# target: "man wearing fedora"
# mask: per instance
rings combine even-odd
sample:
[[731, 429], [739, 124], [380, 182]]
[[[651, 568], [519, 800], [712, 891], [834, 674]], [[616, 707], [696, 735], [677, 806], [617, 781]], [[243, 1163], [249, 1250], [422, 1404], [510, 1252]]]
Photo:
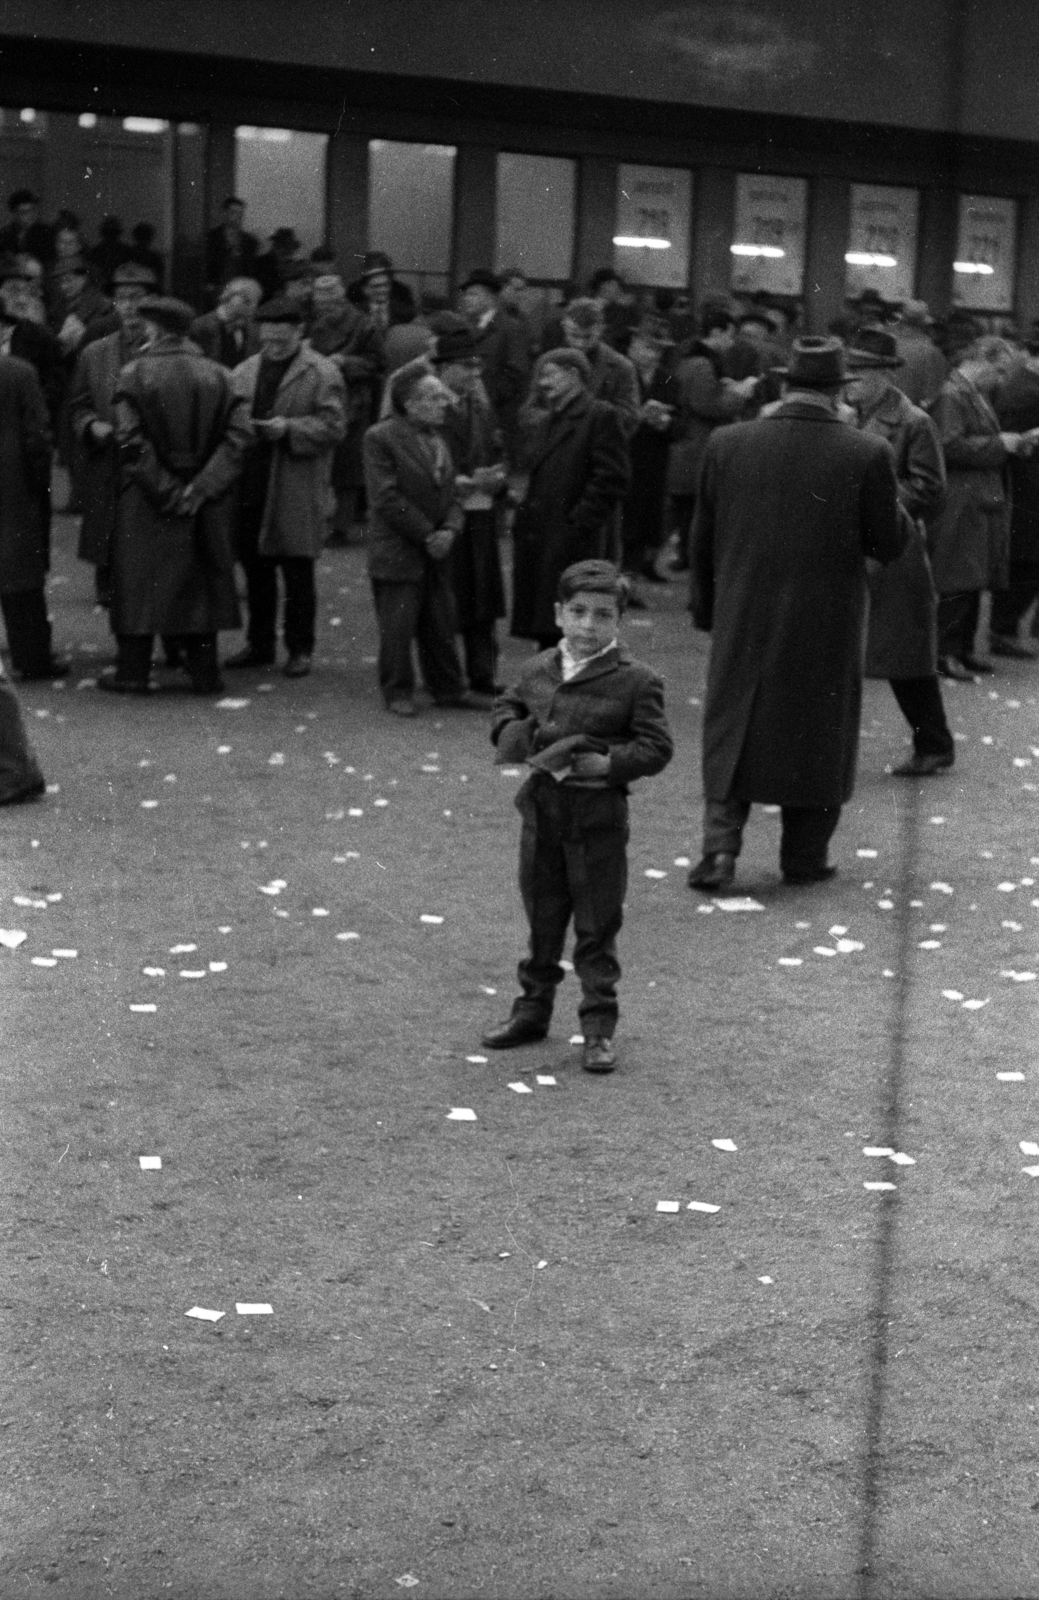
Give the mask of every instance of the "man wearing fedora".
[[511, 456], [515, 447], [519, 410], [528, 389], [531, 371], [529, 334], [524, 324], [504, 310], [499, 303], [501, 285], [498, 278], [489, 270], [478, 268], [470, 272], [460, 291], [461, 310], [472, 330], [481, 367], [484, 385]]
[[109, 618], [119, 646], [115, 673], [99, 678], [99, 688], [123, 694], [146, 694], [151, 690], [150, 671], [154, 634], [179, 637], [193, 691], [205, 695], [221, 690], [216, 651], [217, 630], [239, 626], [231, 547], [232, 487], [239, 473], [249, 436], [248, 415], [225, 370], [201, 355], [186, 336], [195, 314], [192, 306], [171, 297], [149, 296], [137, 308], [146, 330], [145, 349], [120, 374], [113, 401], [119, 483], [112, 553], [112, 599]]
[[883, 327], [860, 328], [846, 357], [851, 377], [845, 396], [856, 409], [860, 429], [888, 440], [894, 454], [900, 506], [909, 531], [906, 547], [899, 559], [869, 573], [870, 604], [865, 676], [887, 679], [913, 733], [913, 756], [893, 770], [898, 776], [931, 776], [953, 765], [955, 744], [946, 719], [937, 670], [937, 598], [926, 550], [926, 524], [941, 510], [946, 494], [945, 462], [933, 421], [896, 386], [902, 362], [895, 336]]
[[690, 544], [691, 608], [696, 627], [713, 632], [703, 730], [704, 858], [689, 872], [689, 886], [716, 893], [730, 886], [752, 802], [778, 804], [782, 810], [781, 872], [789, 884], [812, 884], [833, 876], [826, 850], [853, 789], [859, 733], [866, 598], [866, 558], [892, 562], [903, 550], [907, 535], [899, 516], [894, 461], [887, 442], [847, 426], [839, 400], [846, 377], [842, 345], [838, 339], [803, 338], [794, 342], [783, 400], [760, 419], [715, 430], [706, 447]]
[[118, 462], [115, 444], [114, 396], [122, 369], [140, 354], [146, 340], [146, 329], [139, 308], [156, 287], [153, 273], [138, 263], [127, 261], [115, 267], [109, 284], [120, 326], [117, 330], [88, 344], [78, 355], [69, 392], [69, 418], [75, 446], [73, 468], [78, 500], [83, 509], [77, 556], [95, 567], [95, 588], [98, 601], [107, 607], [111, 599], [110, 565], [117, 496]]

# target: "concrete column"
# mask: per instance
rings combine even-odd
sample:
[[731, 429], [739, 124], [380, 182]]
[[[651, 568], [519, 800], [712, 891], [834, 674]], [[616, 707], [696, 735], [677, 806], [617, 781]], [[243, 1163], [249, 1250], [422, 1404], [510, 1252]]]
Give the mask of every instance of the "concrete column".
[[203, 284], [204, 244], [207, 222], [207, 131], [202, 124], [174, 124], [171, 130], [173, 179], [172, 190], [172, 240], [170, 281], [172, 292], [198, 304], [201, 300]]
[[453, 288], [458, 286], [472, 269], [479, 267], [492, 268], [495, 252], [497, 152], [494, 148], [478, 145], [459, 145], [455, 165], [455, 201], [451, 276]]
[[[235, 191], [235, 125], [214, 122], [209, 124], [206, 154], [206, 194], [205, 201], [208, 226], [213, 227], [222, 221], [221, 208], [224, 200]], [[249, 227], [248, 215], [244, 226]]]
[[326, 173], [327, 186], [326, 231], [329, 246], [334, 250], [340, 270], [348, 283], [359, 274], [368, 245], [369, 217], [369, 173], [368, 140], [363, 136], [341, 133], [329, 139]]
[[582, 157], [578, 165], [577, 223], [574, 262], [575, 277], [583, 290], [593, 272], [599, 268], [613, 266], [614, 258], [613, 238], [616, 222], [617, 164], [614, 160], [598, 157]]
[[47, 114], [47, 129], [43, 145], [41, 191], [43, 215], [52, 218], [61, 207], [69, 208], [82, 217], [84, 208], [82, 196], [85, 182], [82, 157], [83, 141], [76, 114], [51, 112]]
[[1015, 306], [1017, 324], [1022, 332], [1027, 332], [1032, 322], [1039, 317], [1039, 198], [1029, 197], [1018, 205], [1019, 227]]
[[842, 313], [845, 297], [846, 265], [844, 258], [850, 232], [850, 184], [842, 179], [818, 177], [810, 182], [803, 296], [804, 312], [804, 331], [813, 335], [825, 334], [828, 322]]
[[917, 297], [926, 300], [934, 316], [946, 315], [950, 309], [952, 286], [952, 263], [955, 257], [958, 222], [958, 196], [952, 188], [923, 188], [920, 195], [920, 220], [917, 273]]
[[730, 287], [732, 257], [730, 251], [734, 228], [736, 176], [733, 171], [710, 167], [699, 170], [694, 177], [694, 215], [691, 257], [691, 288], [694, 304], [699, 305], [705, 296], [727, 293]]

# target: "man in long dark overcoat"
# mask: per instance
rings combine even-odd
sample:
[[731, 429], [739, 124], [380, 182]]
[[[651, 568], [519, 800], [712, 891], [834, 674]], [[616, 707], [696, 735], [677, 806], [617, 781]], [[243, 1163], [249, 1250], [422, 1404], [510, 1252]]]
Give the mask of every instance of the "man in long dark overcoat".
[[[990, 648], [993, 655], [1027, 660], [1035, 658], [1035, 649], [1019, 637], [1020, 622], [1039, 595], [1039, 454], [1016, 455], [1008, 465], [1012, 499], [1008, 579], [1006, 585], [992, 594]], [[1001, 386], [993, 400], [1001, 428], [1012, 433], [1029, 434], [1039, 428], [1039, 346], [1030, 341], [1027, 354]]]
[[528, 410], [529, 430], [521, 448], [521, 461], [527, 473], [525, 493], [514, 522], [514, 543], [512, 636], [536, 640], [540, 649], [553, 648], [560, 636], [555, 623], [555, 599], [559, 577], [566, 567], [580, 560], [601, 558], [606, 554], [612, 516], [627, 492], [630, 480], [629, 450], [614, 406], [591, 398], [586, 387], [591, 373], [586, 358], [577, 350], [559, 349], [541, 356], [534, 377], [541, 407]]
[[154, 296], [141, 304], [150, 339], [143, 353], [122, 372], [114, 398], [116, 444], [120, 463], [120, 481], [113, 546], [111, 624], [119, 645], [115, 674], [98, 680], [100, 687], [123, 693], [147, 693], [154, 634], [180, 636], [193, 690], [207, 694], [221, 689], [216, 656], [216, 631], [240, 626], [232, 562], [231, 488], [239, 473], [250, 434], [245, 402], [234, 393], [228, 372], [200, 354], [185, 336], [195, 314], [190, 306], [175, 299]]
[[946, 495], [946, 475], [943, 456], [933, 420], [895, 385], [902, 359], [895, 336], [882, 327], [863, 327], [856, 334], [846, 357], [852, 378], [845, 395], [857, 411], [860, 428], [889, 442], [895, 459], [900, 508], [907, 525], [907, 546], [898, 560], [869, 572], [869, 616], [865, 676], [886, 679], [913, 733], [913, 756], [893, 769], [897, 776], [931, 776], [953, 766], [955, 746], [945, 713], [937, 670], [936, 593], [926, 549], [926, 524], [940, 512]]
[[716, 891], [731, 883], [751, 802], [777, 803], [782, 809], [781, 869], [787, 882], [810, 883], [830, 877], [826, 848], [853, 789], [859, 729], [866, 599], [866, 557], [888, 562], [901, 554], [907, 535], [899, 516], [893, 456], [887, 442], [848, 427], [838, 401], [845, 374], [840, 340], [807, 338], [794, 343], [785, 399], [765, 418], [717, 430], [706, 447], [691, 540], [691, 607], [696, 626], [713, 632], [703, 732], [704, 857], [689, 874], [689, 886]]
[[[52, 439], [45, 399], [34, 368], [19, 357], [0, 355], [0, 601], [13, 669], [24, 679], [64, 676], [69, 670], [67, 663], [56, 661], [52, 653], [51, 630], [45, 595], [45, 583], [49, 564], [50, 480]], [[10, 314], [0, 306], [0, 326], [10, 320]]]

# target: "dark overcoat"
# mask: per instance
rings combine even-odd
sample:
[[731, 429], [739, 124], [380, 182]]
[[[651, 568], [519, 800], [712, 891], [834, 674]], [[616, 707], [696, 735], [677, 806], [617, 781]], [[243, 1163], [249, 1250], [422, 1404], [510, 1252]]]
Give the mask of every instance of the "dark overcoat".
[[887, 443], [854, 429], [821, 403], [794, 399], [783, 402], [769, 417], [717, 430], [706, 447], [691, 538], [691, 607], [696, 625], [713, 632], [703, 730], [704, 794], [709, 799], [735, 798], [797, 807], [838, 807], [852, 794], [859, 732], [866, 602], [865, 557], [887, 562], [900, 555], [908, 535], [899, 514], [893, 456]]
[[705, 448], [713, 431], [719, 426], [736, 420], [747, 403], [742, 396], [724, 385], [722, 359], [708, 346], [698, 342], [677, 366], [678, 414], [675, 439], [671, 448], [667, 478], [667, 489], [670, 494], [685, 496], [695, 494]]
[[612, 517], [627, 491], [630, 480], [629, 450], [614, 406], [580, 393], [561, 411], [542, 413], [530, 432], [520, 457], [530, 474], [525, 499], [517, 511], [514, 526], [513, 607], [511, 632], [515, 637], [546, 638], [555, 634], [554, 607], [559, 576], [568, 565], [580, 560], [604, 556]]
[[445, 448], [446, 471], [438, 476], [433, 470], [432, 459], [420, 433], [401, 416], [391, 416], [367, 430], [364, 441], [365, 480], [369, 514], [369, 575], [373, 581], [422, 584], [433, 561], [424, 544], [428, 536], [439, 528], [450, 527], [457, 533], [463, 520], [455, 489], [453, 461]]
[[510, 443], [516, 430], [518, 412], [529, 385], [531, 369], [529, 333], [524, 323], [498, 306], [486, 324], [473, 330], [485, 388], [498, 421]]
[[[120, 482], [113, 547], [113, 597], [110, 620], [115, 634], [198, 634], [240, 626], [232, 559], [233, 489], [251, 436], [245, 403], [233, 393], [229, 374], [184, 340], [165, 336], [123, 369], [114, 399]], [[179, 512], [180, 497], [190, 483], [205, 497], [198, 514], [188, 517]]]
[[[273, 445], [269, 477], [259, 535], [259, 555], [270, 557], [303, 557], [315, 559], [320, 555], [334, 506], [331, 475], [333, 451], [346, 434], [345, 391], [342, 375], [335, 364], [303, 345], [280, 379], [270, 416], [287, 419], [287, 434]], [[262, 355], [256, 354], [237, 366], [230, 377], [234, 392], [244, 399], [251, 414]]]
[[85, 347], [78, 357], [68, 397], [69, 417], [75, 447], [74, 476], [82, 510], [78, 550], [79, 559], [98, 565], [110, 563], [117, 494], [118, 462], [114, 433], [102, 443], [91, 437], [90, 426], [95, 421], [115, 424], [114, 398], [121, 370], [139, 350], [119, 330]]
[[[1011, 493], [1010, 561], [1039, 564], [1039, 452], [1029, 457], [1013, 456], [1008, 464]], [[1009, 432], [1026, 432], [1039, 426], [1039, 372], [1031, 366], [1022, 366], [1009, 376], [995, 397], [995, 408], [1002, 428]]]
[[869, 618], [865, 672], [868, 677], [896, 679], [932, 676], [937, 669], [936, 593], [926, 549], [926, 523], [941, 511], [946, 495], [946, 470], [934, 423], [925, 411], [911, 403], [893, 383], [872, 411], [859, 420], [864, 432], [886, 439], [894, 453], [900, 504], [909, 525], [905, 551], [893, 563], [869, 571]]
[[664, 687], [660, 676], [647, 665], [633, 659], [625, 646], [620, 644], [582, 667], [569, 681], [564, 682], [559, 649], [545, 650], [526, 663], [517, 683], [496, 705], [491, 735], [502, 761], [523, 761], [561, 739], [582, 735], [601, 743], [610, 759], [610, 771], [602, 780], [573, 780], [581, 787], [608, 786], [624, 789], [634, 780], [659, 773], [672, 758], [673, 743], [664, 708]]
[[0, 356], [0, 593], [14, 593], [43, 588], [49, 563], [49, 489], [52, 440], [45, 398], [33, 366], [18, 357]]
[[346, 432], [333, 455], [332, 486], [337, 492], [359, 488], [363, 483], [362, 445], [364, 433], [376, 417], [386, 359], [382, 336], [368, 317], [347, 301], [340, 307], [329, 311], [314, 319], [308, 337], [310, 346], [339, 368], [344, 380], [346, 399]]
[[936, 587], [940, 595], [1006, 587], [1008, 563], [1010, 510], [1004, 471], [1008, 458], [995, 411], [976, 386], [957, 370], [948, 377], [930, 410], [938, 430], [947, 468], [948, 490], [944, 510], [928, 527], [928, 546]]
[[[504, 585], [498, 541], [497, 498], [486, 492], [462, 500], [464, 521], [448, 556], [448, 575], [455, 601], [457, 626], [461, 632], [491, 623], [506, 614]], [[503, 440], [484, 392], [459, 396], [447, 415], [443, 432], [457, 474], [471, 476], [474, 471], [501, 463], [503, 455]]]

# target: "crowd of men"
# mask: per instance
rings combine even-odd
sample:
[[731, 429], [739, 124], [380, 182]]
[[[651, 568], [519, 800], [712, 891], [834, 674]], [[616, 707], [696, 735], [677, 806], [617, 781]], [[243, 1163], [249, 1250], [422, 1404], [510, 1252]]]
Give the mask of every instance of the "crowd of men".
[[[315, 560], [324, 546], [365, 536], [380, 643], [378, 682], [390, 714], [418, 715], [416, 660], [435, 704], [487, 710], [498, 693], [497, 624], [545, 649], [557, 644], [557, 580], [575, 561], [608, 558], [630, 575], [630, 604], [645, 607], [674, 571], [689, 570], [694, 621], [715, 631], [704, 760], [711, 803], [700, 886], [731, 880], [743, 805], [761, 797], [760, 771], [793, 764], [803, 778], [824, 751], [843, 753], [826, 784], [794, 783], [785, 805], [839, 809], [854, 770], [865, 587], [850, 575], [868, 557], [868, 674], [887, 678], [913, 732], [914, 752], [899, 774], [932, 776], [954, 761], [939, 679], [971, 680], [995, 670], [991, 656], [1034, 657], [1023, 630], [1039, 589], [1039, 344], [992, 335], [962, 316], [937, 331], [922, 302], [895, 308], [864, 295], [821, 343], [799, 338], [796, 304], [708, 296], [694, 314], [688, 295], [629, 289], [610, 268], [548, 300], [516, 272], [471, 271], [454, 302], [420, 300], [378, 251], [350, 278], [326, 249], [304, 257], [293, 229], [277, 229], [266, 251], [244, 226], [244, 203], [231, 196], [206, 244], [201, 305], [163, 294], [163, 258], [128, 244], [113, 223], [88, 250], [72, 217], [44, 225], [34, 195], [17, 192], [0, 243], [0, 595], [12, 671], [25, 680], [62, 675], [45, 603], [53, 456], [67, 467], [80, 524], [79, 556], [93, 566], [98, 602], [109, 609], [117, 659], [99, 687], [131, 696], [153, 693], [156, 637], [166, 665], [200, 695], [221, 691], [224, 671], [270, 668], [282, 639], [287, 676], [311, 672], [316, 622]], [[861, 527], [847, 497], [865, 458], [893, 463], [902, 537]], [[828, 515], [855, 525], [858, 555], [841, 575], [828, 566], [834, 545], [804, 543], [818, 486], [805, 485], [834, 456]], [[235, 563], [244, 575], [246, 646], [220, 662], [217, 635], [243, 623]], [[720, 568], [735, 496], [749, 525]], [[802, 549], [803, 569], [793, 590], [773, 562]], [[988, 648], [979, 645], [981, 597], [992, 593]], [[811, 661], [793, 648], [800, 630], [815, 639]], [[500, 554], [511, 540], [511, 601]], [[769, 736], [752, 762], [755, 727]]]

